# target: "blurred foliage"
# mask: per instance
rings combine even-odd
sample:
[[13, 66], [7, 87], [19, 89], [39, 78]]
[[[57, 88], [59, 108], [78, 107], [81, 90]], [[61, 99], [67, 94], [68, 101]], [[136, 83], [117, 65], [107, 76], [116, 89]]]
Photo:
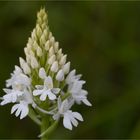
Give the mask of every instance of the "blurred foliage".
[[[89, 99], [94, 106], [90, 108], [83, 106], [77, 106], [73, 109], [79, 110], [83, 115], [85, 121], [72, 131], [67, 130], [63, 128], [62, 123], [53, 135], [53, 138], [140, 138], [140, 25], [140, 2], [114, 2], [116, 1], [108, 2], [94, 1], [89, 2], [83, 1], [69, 1], [64, 2], [56, 1], [15, 1], [7, 2], [1, 1], [0, 4], [0, 81], [1, 97], [3, 93], [2, 89], [5, 83], [4, 81], [10, 76], [15, 64], [19, 65], [18, 60], [18, 56], [24, 56], [23, 49], [31, 32], [35, 25], [36, 17], [36, 13], [40, 8], [41, 6], [45, 6], [49, 15], [49, 22], [50, 28], [56, 38], [60, 42], [60, 46], [63, 48], [64, 52], [68, 54], [68, 58], [72, 63], [72, 67], [77, 69], [78, 73], [82, 73], [85, 80], [87, 81], [86, 88], [89, 92]], [[39, 133], [38, 127], [28, 118], [21, 121], [13, 115], [10, 115], [10, 111], [11, 105], [0, 107], [0, 138], [36, 138]]]

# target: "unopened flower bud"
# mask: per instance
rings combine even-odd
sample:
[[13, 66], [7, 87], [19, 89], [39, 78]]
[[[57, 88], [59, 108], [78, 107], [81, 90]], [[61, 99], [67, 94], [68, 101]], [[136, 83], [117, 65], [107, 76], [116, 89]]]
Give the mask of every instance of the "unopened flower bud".
[[50, 39], [50, 43], [53, 44], [54, 44], [55, 40], [56, 39], [52, 36]]
[[29, 36], [28, 42], [29, 44], [33, 44], [33, 39], [30, 37]]
[[40, 68], [39, 72], [39, 76], [41, 79], [45, 79], [46, 75], [46, 73], [44, 68]]
[[36, 32], [38, 37], [40, 37], [42, 35], [42, 31], [39, 25], [37, 24], [36, 28], [37, 32]]
[[21, 57], [19, 59], [20, 65], [22, 68], [25, 62], [25, 60]]
[[29, 66], [25, 61], [24, 59], [20, 57], [19, 59], [21, 68], [22, 68], [25, 74], [30, 74], [31, 72], [31, 70]]
[[26, 57], [26, 62], [29, 64], [31, 64], [31, 59], [30, 55], [27, 54]]
[[28, 55], [28, 49], [26, 48], [24, 48], [25, 55]]
[[48, 51], [50, 46], [50, 44], [49, 39], [45, 44], [45, 50]]
[[[48, 30], [46, 28], [43, 33], [46, 38], [48, 35]], [[45, 23], [45, 25], [46, 25], [46, 24]]]
[[39, 46], [35, 40], [33, 44], [34, 50], [38, 50], [37, 49]]
[[42, 21], [41, 17], [38, 17], [37, 22], [39, 25], [43, 22]]
[[63, 70], [64, 74], [68, 74], [70, 70], [70, 62], [66, 63], [63, 67]]
[[56, 76], [56, 80], [61, 81], [65, 80], [64, 79], [64, 73], [62, 69], [60, 70], [59, 70]]
[[63, 49], [59, 49], [57, 53], [57, 58], [60, 59], [61, 59], [62, 55], [63, 57], [62, 50]]
[[37, 19], [42, 18], [40, 16], [40, 12], [38, 12], [37, 15]]
[[56, 54], [57, 53], [59, 48], [59, 42], [55, 42], [54, 46], [54, 50]]
[[31, 50], [27, 50], [29, 51], [29, 55], [34, 56], [35, 56], [35, 53]]
[[41, 57], [43, 53], [41, 48], [39, 46], [37, 49], [37, 56]]
[[54, 56], [54, 50], [52, 46], [49, 50], [49, 56], [50, 58], [53, 54]]
[[38, 68], [39, 66], [39, 65], [36, 58], [33, 56], [31, 56], [31, 66], [34, 70], [34, 68]]
[[47, 15], [45, 13], [43, 16], [43, 20], [46, 21], [47, 21]]
[[32, 39], [36, 39], [37, 38], [36, 35], [36, 31], [35, 28], [31, 34]]
[[53, 54], [48, 60], [48, 64], [52, 65], [56, 58], [55, 54], [54, 56]]
[[27, 49], [30, 50], [32, 49], [32, 47], [30, 43], [27, 43]]
[[52, 32], [49, 32], [49, 40], [52, 36]]
[[58, 70], [58, 62], [56, 61], [52, 64], [51, 69], [52, 72], [57, 72]]
[[45, 10], [43, 9], [41, 9], [39, 13], [39, 17], [43, 18], [44, 14], [45, 14]]
[[62, 56], [59, 62], [60, 65], [64, 65], [66, 62], [67, 55], [63, 55], [65, 56]]
[[25, 63], [22, 68], [25, 74], [31, 74], [31, 70], [28, 64], [26, 63]]
[[43, 33], [40, 39], [40, 43], [43, 45], [44, 45], [46, 41], [45, 36]]

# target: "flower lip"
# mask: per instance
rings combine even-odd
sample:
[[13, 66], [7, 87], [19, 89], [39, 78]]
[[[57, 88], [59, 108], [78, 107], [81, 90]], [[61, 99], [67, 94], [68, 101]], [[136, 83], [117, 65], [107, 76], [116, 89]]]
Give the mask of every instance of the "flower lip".
[[63, 117], [63, 123], [64, 127], [70, 130], [72, 130], [72, 125], [76, 127], [77, 127], [78, 123], [78, 121], [76, 120], [83, 121], [83, 119], [80, 113], [76, 112], [71, 112], [73, 111], [69, 110], [73, 104], [70, 103], [67, 99], [62, 102], [59, 96], [58, 101], [58, 112], [54, 114], [53, 118], [56, 120], [60, 118], [61, 117]]
[[51, 100], [55, 100], [56, 99], [56, 95], [54, 94], [58, 94], [60, 91], [60, 89], [58, 88], [54, 88], [53, 86], [53, 82], [51, 76], [47, 76], [49, 77], [45, 77], [44, 82], [44, 86], [40, 85], [37, 85], [36, 88], [38, 88], [33, 91], [33, 95], [36, 96], [40, 95], [40, 99], [41, 101], [45, 101], [47, 97]]

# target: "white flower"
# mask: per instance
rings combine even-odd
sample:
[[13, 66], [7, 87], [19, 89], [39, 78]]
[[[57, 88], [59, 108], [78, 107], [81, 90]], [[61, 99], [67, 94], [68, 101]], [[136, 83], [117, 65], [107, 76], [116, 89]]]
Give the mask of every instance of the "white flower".
[[6, 81], [6, 87], [11, 87], [9, 86], [21, 88], [29, 87], [31, 83], [31, 81], [29, 77], [24, 74], [23, 73], [20, 67], [16, 66], [15, 65], [15, 70], [14, 71], [11, 75], [11, 78]]
[[22, 96], [23, 94], [23, 92], [18, 90], [10, 89], [4, 89], [4, 90], [7, 94], [3, 96], [3, 102], [2, 100], [1, 105], [4, 105], [10, 103], [15, 103], [17, 101], [18, 97]]
[[3, 102], [2, 100], [1, 105], [4, 105], [10, 103], [17, 103], [12, 107], [11, 112], [11, 114], [15, 112], [16, 110], [15, 116], [16, 114], [16, 117], [20, 116], [20, 119], [22, 119], [28, 115], [29, 110], [28, 106], [29, 104], [33, 104], [33, 100], [30, 92], [26, 89], [24, 89], [24, 91], [17, 90], [13, 89], [4, 89], [4, 90], [7, 94], [3, 96]]
[[22, 119], [27, 116], [29, 112], [28, 103], [23, 101], [22, 101], [19, 103], [14, 105], [11, 110], [11, 114], [12, 114], [16, 111], [15, 115], [16, 117], [20, 116], [20, 119]]
[[80, 104], [82, 101], [85, 105], [89, 106], [92, 106], [90, 102], [87, 100], [87, 96], [88, 92], [87, 91], [82, 89], [82, 87], [84, 83], [84, 81], [75, 81], [74, 83], [69, 86], [69, 91], [72, 95], [72, 97], [75, 101], [76, 103]]
[[36, 87], [37, 89], [33, 91], [33, 95], [36, 96], [40, 95], [40, 99], [41, 101], [45, 101], [47, 97], [47, 95], [50, 100], [55, 100], [56, 99], [56, 95], [54, 94], [58, 94], [60, 91], [60, 89], [58, 88], [53, 88], [53, 82], [51, 77], [49, 76], [47, 77], [46, 77], [44, 81], [44, 85], [37, 85]]
[[63, 123], [64, 127], [70, 130], [72, 130], [72, 126], [73, 124], [76, 128], [78, 125], [78, 121], [76, 120], [83, 121], [83, 119], [80, 113], [76, 112], [71, 112], [73, 111], [69, 110], [68, 111], [64, 113]]
[[69, 84], [70, 84], [80, 79], [82, 75], [81, 74], [77, 75], [74, 74], [76, 74], [76, 70], [72, 70], [68, 75], [66, 78], [66, 83]]
[[73, 111], [69, 110], [71, 108], [72, 104], [71, 102], [69, 103], [67, 99], [62, 102], [61, 101], [59, 97], [58, 102], [58, 112], [53, 116], [54, 120], [58, 120], [60, 117], [61, 115], [63, 118], [63, 123], [64, 127], [70, 130], [72, 130], [72, 125], [76, 127], [77, 127], [78, 123], [78, 121], [76, 120], [83, 121], [83, 119], [80, 113], [76, 112], [71, 112]]
[[6, 85], [7, 87], [11, 87], [13, 89], [4, 89], [4, 92], [7, 94], [2, 97], [3, 98], [3, 102], [2, 100], [1, 105], [4, 105], [10, 103], [14, 103], [18, 101], [19, 101], [20, 98], [26, 93], [27, 93], [27, 89], [31, 88], [30, 87], [31, 81], [29, 77], [24, 74], [23, 73], [23, 72], [20, 67], [16, 66], [15, 65], [15, 69], [14, 71], [11, 75], [11, 78], [6, 81]]

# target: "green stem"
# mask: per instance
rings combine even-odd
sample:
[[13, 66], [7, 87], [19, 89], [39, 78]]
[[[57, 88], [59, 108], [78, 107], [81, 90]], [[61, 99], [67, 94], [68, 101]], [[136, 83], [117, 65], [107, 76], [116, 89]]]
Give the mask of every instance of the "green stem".
[[62, 96], [61, 97], [62, 102], [63, 101], [68, 98], [71, 94], [67, 92], [68, 93], [66, 93]]
[[41, 125], [41, 121], [35, 116], [37, 116], [33, 109], [30, 107], [29, 110], [29, 114], [28, 115], [36, 124], [40, 126]]
[[47, 140], [48, 138], [49, 135], [50, 137], [50, 135], [56, 128], [58, 124], [58, 121], [54, 121], [54, 123], [45, 131], [40, 135], [39, 136], [39, 137], [44, 138], [46, 137], [47, 139], [40, 139], [43, 140]]
[[[48, 130], [49, 124], [49, 116], [45, 116], [42, 118], [41, 129], [41, 135], [47, 128]], [[48, 140], [48, 135], [43, 135], [41, 138], [41, 140]]]

